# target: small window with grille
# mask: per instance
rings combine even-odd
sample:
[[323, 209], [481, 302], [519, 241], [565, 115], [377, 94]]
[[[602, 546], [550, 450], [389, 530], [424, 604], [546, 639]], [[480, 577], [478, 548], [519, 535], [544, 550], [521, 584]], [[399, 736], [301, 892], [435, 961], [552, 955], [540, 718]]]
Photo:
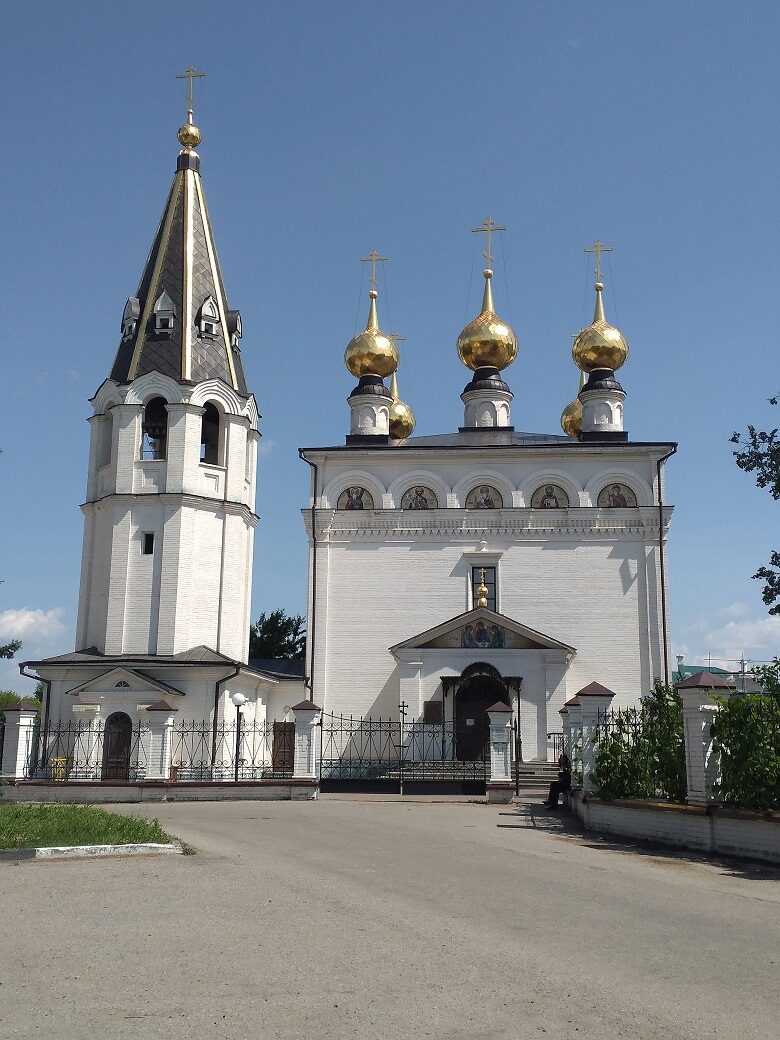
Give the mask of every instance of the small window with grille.
[[472, 607], [477, 607], [479, 598], [478, 588], [483, 584], [482, 576], [484, 572], [484, 584], [488, 591], [487, 596], [487, 607], [493, 611], [497, 611], [496, 580], [496, 566], [484, 567], [472, 566]]

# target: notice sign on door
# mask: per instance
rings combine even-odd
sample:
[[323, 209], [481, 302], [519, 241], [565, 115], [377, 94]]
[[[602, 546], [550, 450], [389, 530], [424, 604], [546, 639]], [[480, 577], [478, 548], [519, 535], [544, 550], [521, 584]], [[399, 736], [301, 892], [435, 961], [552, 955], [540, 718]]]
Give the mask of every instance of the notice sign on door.
[[466, 726], [474, 727], [475, 723], [475, 719], [471, 718], [467, 718], [466, 721]]

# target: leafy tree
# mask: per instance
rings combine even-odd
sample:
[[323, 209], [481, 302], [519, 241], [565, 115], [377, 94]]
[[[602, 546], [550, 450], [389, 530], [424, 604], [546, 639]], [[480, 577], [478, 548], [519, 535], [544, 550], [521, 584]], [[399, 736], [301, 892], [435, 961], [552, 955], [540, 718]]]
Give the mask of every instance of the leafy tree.
[[33, 710], [40, 710], [41, 702], [37, 697], [32, 697], [28, 695], [22, 695], [13, 691], [6, 691], [0, 691], [0, 716], [8, 708], [21, 702], [24, 706]]
[[14, 640], [9, 643], [4, 645], [0, 645], [0, 659], [11, 659], [15, 654], [21, 648], [22, 644], [20, 640]]
[[299, 615], [287, 616], [283, 609], [277, 609], [268, 614], [262, 613], [256, 623], [250, 627], [249, 658], [284, 659], [303, 659], [305, 651], [305, 622], [303, 617]]
[[627, 708], [610, 713], [600, 726], [595, 741], [595, 756], [594, 769], [591, 777], [597, 796], [608, 799], [616, 798], [665, 799], [674, 802], [685, 802], [687, 786], [681, 698], [675, 689], [657, 680], [651, 692], [643, 699], [640, 708]]
[[761, 811], [780, 809], [780, 701], [770, 696], [749, 694], [745, 696], [733, 696], [721, 701], [711, 729], [714, 750], [720, 757], [721, 776], [718, 785], [718, 793], [726, 805]]
[[761, 666], [754, 666], [752, 669], [752, 675], [755, 681], [763, 688], [767, 695], [780, 702], [780, 657], [775, 657], [769, 664]]
[[[780, 439], [777, 428], [768, 431], [758, 430], [750, 424], [745, 435], [734, 432], [731, 438], [731, 442], [738, 445], [741, 450], [733, 452], [737, 465], [746, 472], [755, 473], [756, 485], [761, 488], [767, 488], [775, 500], [780, 499]], [[769, 565], [760, 567], [752, 577], [765, 582], [762, 597], [765, 604], [770, 607], [769, 614], [776, 615], [780, 614], [780, 587], [780, 551], [774, 550], [770, 554]], [[768, 402], [774, 406], [778, 404], [778, 397], [771, 397]]]

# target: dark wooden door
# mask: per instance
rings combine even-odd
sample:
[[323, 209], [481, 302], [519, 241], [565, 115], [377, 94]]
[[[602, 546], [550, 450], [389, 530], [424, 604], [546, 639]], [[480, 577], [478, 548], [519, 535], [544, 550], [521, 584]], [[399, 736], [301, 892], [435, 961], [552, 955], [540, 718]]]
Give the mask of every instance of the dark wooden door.
[[294, 740], [295, 726], [294, 722], [274, 721], [273, 726], [272, 767], [274, 774], [287, 774], [291, 776], [294, 770]]
[[105, 724], [102, 766], [102, 771], [101, 775], [103, 780], [112, 780], [127, 781], [129, 777], [130, 756], [132, 732], [132, 723], [130, 718], [126, 713], [117, 712], [110, 715]]
[[489, 721], [485, 708], [484, 698], [478, 699], [459, 697], [456, 708], [456, 758], [461, 761], [474, 761], [483, 758], [486, 743], [488, 738]]

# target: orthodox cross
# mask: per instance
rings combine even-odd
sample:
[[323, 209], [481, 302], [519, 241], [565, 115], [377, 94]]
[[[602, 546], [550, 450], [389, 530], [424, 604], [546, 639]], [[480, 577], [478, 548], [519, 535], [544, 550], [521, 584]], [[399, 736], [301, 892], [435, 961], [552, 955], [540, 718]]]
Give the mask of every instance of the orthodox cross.
[[365, 257], [361, 257], [361, 261], [371, 263], [371, 270], [370, 283], [371, 287], [375, 292], [377, 289], [376, 266], [378, 262], [386, 262], [388, 258], [380, 256], [373, 248], [369, 255]]
[[507, 230], [506, 227], [498, 226], [491, 218], [487, 218], [484, 222], [482, 226], [472, 229], [472, 233], [486, 233], [486, 248], [483, 254], [488, 265], [492, 264], [493, 260], [490, 249], [492, 233], [499, 232]]
[[188, 87], [188, 94], [187, 99], [188, 110], [192, 111], [194, 104], [194, 99], [192, 94], [193, 78], [205, 78], [205, 73], [201, 72], [197, 72], [194, 66], [188, 66], [186, 70], [180, 74], [176, 74], [176, 78], [189, 80]]
[[595, 272], [597, 281], [602, 281], [601, 260], [601, 253], [612, 252], [614, 248], [604, 245], [600, 240], [596, 240], [593, 247], [587, 248], [583, 251], [587, 253], [593, 253], [596, 257], [596, 263]]
[[389, 337], [395, 346], [399, 342], [404, 342], [407, 338], [394, 331], [390, 333]]

